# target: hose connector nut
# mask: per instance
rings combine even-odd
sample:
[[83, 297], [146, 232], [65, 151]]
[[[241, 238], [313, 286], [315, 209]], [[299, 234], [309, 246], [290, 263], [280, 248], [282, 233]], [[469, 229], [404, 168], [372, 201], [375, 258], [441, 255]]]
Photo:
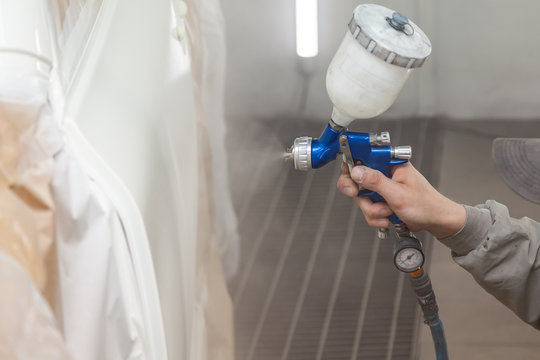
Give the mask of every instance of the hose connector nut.
[[395, 147], [391, 147], [391, 154], [392, 158], [397, 159], [410, 159], [412, 156], [412, 150], [411, 146], [399, 146]]
[[390, 136], [389, 132], [381, 132], [380, 134], [370, 133], [369, 137], [370, 145], [373, 146], [386, 146], [390, 145], [391, 141], [390, 140]]
[[377, 235], [379, 239], [383, 240], [388, 239], [389, 235], [389, 229], [387, 228], [379, 228], [377, 232]]

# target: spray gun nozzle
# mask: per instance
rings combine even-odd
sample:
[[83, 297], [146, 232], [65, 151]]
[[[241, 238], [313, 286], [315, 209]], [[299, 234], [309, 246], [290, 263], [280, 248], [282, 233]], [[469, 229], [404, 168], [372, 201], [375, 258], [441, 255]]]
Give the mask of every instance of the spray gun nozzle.
[[287, 149], [284, 156], [285, 160], [293, 162], [296, 169], [306, 171], [312, 169], [311, 158], [311, 151], [312, 137], [300, 137], [295, 139], [293, 145]]
[[283, 157], [284, 161], [289, 163], [294, 162], [293, 147], [293, 146], [286, 148], [285, 152], [283, 155]]

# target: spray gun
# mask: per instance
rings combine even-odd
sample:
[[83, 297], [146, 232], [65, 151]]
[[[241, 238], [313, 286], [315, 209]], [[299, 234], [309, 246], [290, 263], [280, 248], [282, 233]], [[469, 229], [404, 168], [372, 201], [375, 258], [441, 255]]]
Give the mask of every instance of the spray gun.
[[[348, 131], [347, 126], [354, 120], [375, 117], [388, 109], [395, 100], [412, 71], [422, 65], [431, 52], [431, 43], [419, 27], [403, 15], [382, 6], [370, 4], [361, 4], [355, 9], [344, 38], [328, 68], [326, 82], [328, 94], [334, 105], [331, 118], [319, 138], [298, 137], [287, 151], [287, 159], [293, 162], [296, 169], [305, 171], [319, 168], [334, 160], [340, 155], [351, 171], [355, 165], [361, 164], [377, 170], [389, 178], [391, 167], [408, 162], [412, 155], [411, 146], [391, 146], [389, 132], [369, 133]], [[429, 277], [422, 267], [425, 259], [421, 242], [396, 215], [392, 214], [389, 218], [394, 227], [397, 237], [394, 249], [394, 264], [399, 270], [409, 274], [410, 282], [424, 314], [425, 323], [430, 326], [438, 360], [448, 359], [445, 339], [436, 301]], [[380, 194], [364, 189], [359, 189], [358, 196], [365, 196], [376, 202], [386, 201]], [[378, 229], [379, 239], [388, 239], [389, 229]]]

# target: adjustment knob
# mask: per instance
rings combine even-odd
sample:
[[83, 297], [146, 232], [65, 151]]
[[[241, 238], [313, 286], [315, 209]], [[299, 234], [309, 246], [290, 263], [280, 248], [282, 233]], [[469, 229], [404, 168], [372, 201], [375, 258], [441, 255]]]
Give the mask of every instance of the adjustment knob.
[[370, 145], [375, 146], [386, 146], [390, 145], [391, 141], [390, 140], [390, 136], [389, 132], [382, 132], [379, 134], [371, 133], [369, 137]]
[[411, 146], [398, 146], [396, 147], [392, 147], [391, 150], [391, 154], [394, 159], [410, 159], [412, 156], [412, 150]]

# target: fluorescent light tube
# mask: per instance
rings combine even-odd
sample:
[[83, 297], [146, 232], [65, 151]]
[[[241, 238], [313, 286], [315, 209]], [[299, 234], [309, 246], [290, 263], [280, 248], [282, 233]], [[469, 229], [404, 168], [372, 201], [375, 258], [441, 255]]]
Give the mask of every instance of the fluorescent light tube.
[[318, 55], [318, 0], [296, 0], [296, 47], [298, 56], [303, 57], [314, 57]]

